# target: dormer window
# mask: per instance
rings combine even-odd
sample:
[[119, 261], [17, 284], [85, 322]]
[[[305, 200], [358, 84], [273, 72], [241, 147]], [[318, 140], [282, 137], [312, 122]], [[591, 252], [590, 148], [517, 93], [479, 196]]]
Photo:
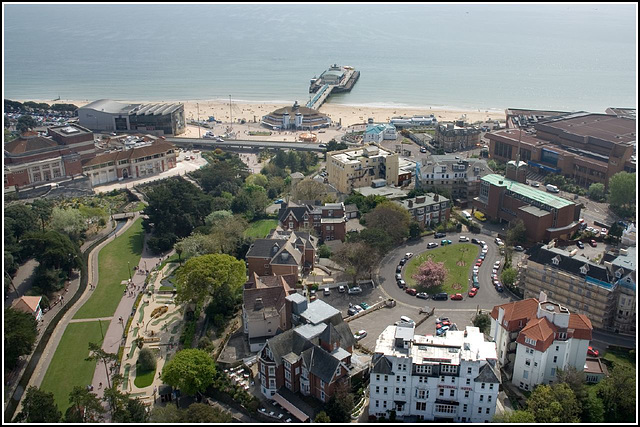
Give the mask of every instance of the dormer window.
[[559, 266], [560, 259], [561, 261], [560, 256], [557, 256], [552, 259], [553, 264], [557, 266], [558, 264]]
[[587, 274], [588, 270], [588, 268], [586, 264], [581, 267], [580, 268], [581, 273], [583, 274]]
[[525, 343], [530, 345], [535, 346], [536, 344], [536, 340], [530, 339], [532, 338], [525, 337]]
[[622, 268], [618, 269], [615, 273], [616, 278], [618, 278], [618, 279], [622, 277], [623, 272], [624, 272]]

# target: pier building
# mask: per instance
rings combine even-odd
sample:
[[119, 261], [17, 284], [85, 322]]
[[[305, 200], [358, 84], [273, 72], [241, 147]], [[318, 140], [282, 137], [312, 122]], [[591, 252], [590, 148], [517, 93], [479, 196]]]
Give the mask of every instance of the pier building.
[[327, 127], [331, 124], [331, 119], [327, 116], [311, 108], [300, 106], [297, 101], [293, 105], [278, 109], [262, 117], [261, 124], [264, 126], [274, 130], [283, 130], [287, 129], [304, 130], [314, 130]]

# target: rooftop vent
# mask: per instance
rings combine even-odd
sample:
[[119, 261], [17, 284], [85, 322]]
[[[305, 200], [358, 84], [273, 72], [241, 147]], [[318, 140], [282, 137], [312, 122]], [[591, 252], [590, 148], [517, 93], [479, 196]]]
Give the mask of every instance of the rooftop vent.
[[545, 309], [549, 311], [553, 311], [554, 310], [554, 306], [552, 305], [547, 305], [546, 304]]

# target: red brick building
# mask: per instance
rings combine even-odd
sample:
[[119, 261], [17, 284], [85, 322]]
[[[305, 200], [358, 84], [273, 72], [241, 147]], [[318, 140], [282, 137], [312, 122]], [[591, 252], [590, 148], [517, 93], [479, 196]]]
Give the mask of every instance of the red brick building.
[[302, 274], [313, 269], [315, 262], [317, 239], [306, 232], [280, 231], [273, 230], [267, 239], [256, 239], [247, 252], [246, 258], [248, 266], [248, 273], [250, 277], [255, 273], [259, 276], [282, 275], [294, 275], [299, 279]]
[[324, 241], [337, 240], [344, 241], [346, 234], [346, 227], [347, 219], [345, 207], [343, 203], [328, 203], [323, 206], [300, 205], [283, 203], [280, 208], [279, 217], [280, 226], [285, 230], [293, 230], [293, 231], [314, 229], [320, 239]]
[[18, 188], [31, 185], [37, 185], [52, 182], [82, 174], [82, 162], [95, 156], [94, 134], [89, 130], [77, 125], [49, 127], [46, 136], [40, 136], [38, 132], [30, 131], [24, 133], [18, 138], [4, 145], [4, 188]]

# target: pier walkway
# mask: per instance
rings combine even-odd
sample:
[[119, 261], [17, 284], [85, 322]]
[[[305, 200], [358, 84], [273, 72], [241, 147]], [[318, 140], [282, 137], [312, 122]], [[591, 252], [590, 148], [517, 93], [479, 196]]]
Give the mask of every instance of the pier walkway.
[[318, 110], [321, 106], [326, 100], [333, 90], [335, 85], [324, 84], [317, 92], [313, 98], [307, 103], [306, 107], [313, 109]]

